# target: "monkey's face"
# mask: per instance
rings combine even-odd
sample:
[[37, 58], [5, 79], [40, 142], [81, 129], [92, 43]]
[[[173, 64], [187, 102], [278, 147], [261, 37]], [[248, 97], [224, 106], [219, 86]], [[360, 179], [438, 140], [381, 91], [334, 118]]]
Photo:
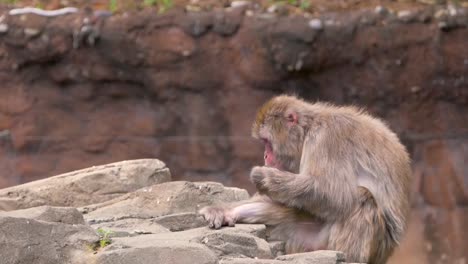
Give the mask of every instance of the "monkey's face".
[[286, 170], [292, 172], [298, 172], [299, 168], [300, 160], [302, 153], [303, 137], [304, 133], [298, 122], [298, 117], [295, 112], [272, 108], [271, 110], [261, 114], [262, 116], [258, 116], [253, 128], [253, 136], [261, 140], [265, 144], [264, 156], [265, 166], [274, 167], [282, 170]]

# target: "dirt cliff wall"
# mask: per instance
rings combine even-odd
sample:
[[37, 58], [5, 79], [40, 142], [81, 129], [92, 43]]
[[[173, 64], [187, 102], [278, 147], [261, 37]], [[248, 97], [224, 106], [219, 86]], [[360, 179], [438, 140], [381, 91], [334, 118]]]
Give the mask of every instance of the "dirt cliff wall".
[[256, 108], [273, 95], [285, 92], [294, 93], [309, 100], [323, 100], [339, 103], [350, 103], [365, 107], [372, 113], [384, 119], [399, 135], [408, 148], [414, 161], [414, 212], [408, 237], [392, 263], [462, 263], [467, 260], [468, 232], [464, 225], [468, 218], [468, 114], [468, 17], [465, 10], [425, 10], [394, 14], [381, 9], [338, 14], [325, 14], [318, 18], [290, 17], [276, 17], [270, 14], [245, 14], [243, 7], [234, 10], [191, 13], [170, 12], [161, 16], [150, 11], [110, 17], [102, 21], [99, 40], [95, 46], [83, 45], [73, 49], [73, 34], [83, 23], [84, 13], [51, 19], [32, 15], [3, 17], [0, 27], [0, 187], [5, 187], [85, 167], [127, 159], [155, 157], [165, 161], [176, 179], [220, 181], [224, 184], [252, 189], [247, 176], [251, 166], [262, 163], [262, 146], [250, 138], [250, 126]]

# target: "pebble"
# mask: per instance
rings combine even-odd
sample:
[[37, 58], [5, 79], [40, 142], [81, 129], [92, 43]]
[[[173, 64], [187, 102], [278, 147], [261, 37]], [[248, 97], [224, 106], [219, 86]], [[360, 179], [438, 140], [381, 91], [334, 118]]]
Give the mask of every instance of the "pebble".
[[250, 4], [250, 2], [248, 1], [235, 1], [231, 2], [230, 6], [234, 8], [236, 7], [240, 7], [245, 6]]
[[6, 33], [8, 30], [9, 29], [7, 24], [3, 23], [1, 23], [0, 26], [0, 33]]
[[412, 93], [415, 93], [420, 91], [421, 89], [421, 87], [417, 86], [412, 86], [410, 89]]
[[29, 28], [25, 28], [24, 30], [24, 34], [29, 37], [33, 37], [38, 35], [40, 32], [40, 30], [39, 29]]
[[325, 26], [334, 26], [338, 24], [340, 24], [334, 20], [330, 19], [327, 20], [325, 20]]
[[447, 29], [448, 27], [448, 23], [445, 21], [441, 21], [438, 23], [438, 27], [441, 29]]
[[186, 7], [185, 5], [185, 10], [191, 12], [199, 12], [201, 11], [201, 7], [193, 5], [187, 5]]
[[384, 14], [388, 13], [388, 11], [385, 7], [381, 6], [377, 6], [374, 10], [375, 13], [383, 15], [381, 14]]
[[298, 60], [295, 65], [295, 69], [296, 71], [300, 71], [301, 70], [303, 65], [303, 61], [302, 60]]
[[451, 16], [456, 16], [458, 14], [458, 10], [457, 9], [454, 5], [450, 4], [447, 9], [448, 9], [448, 14]]
[[275, 5], [273, 5], [267, 8], [267, 12], [271, 13], [275, 13], [277, 9], [277, 6]]
[[321, 20], [319, 19], [313, 19], [309, 21], [308, 24], [312, 29], [319, 30], [323, 29], [323, 24]]
[[438, 19], [442, 18], [442, 17], [447, 15], [447, 10], [443, 9], [440, 9], [436, 11], [434, 15], [434, 17]]
[[399, 11], [397, 15], [398, 17], [398, 18], [402, 19], [410, 17], [412, 15], [411, 11], [407, 10], [401, 10], [403, 11]]

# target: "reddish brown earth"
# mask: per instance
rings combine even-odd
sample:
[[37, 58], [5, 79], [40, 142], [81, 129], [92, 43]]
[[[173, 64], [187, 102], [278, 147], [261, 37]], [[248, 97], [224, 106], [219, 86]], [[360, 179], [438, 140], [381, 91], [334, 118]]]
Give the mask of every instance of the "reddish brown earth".
[[390, 263], [467, 263], [468, 256], [468, 192], [468, 10], [442, 11], [436, 7], [409, 14], [376, 13], [372, 10], [321, 14], [322, 28], [314, 29], [308, 25], [310, 19], [302, 16], [275, 16], [271, 14], [245, 13], [243, 8], [233, 10], [187, 13], [175, 10], [159, 15], [150, 10], [112, 16], [103, 21], [100, 38], [96, 45], [73, 48], [73, 31], [80, 28], [84, 14], [71, 15], [51, 19], [35, 16], [3, 16], [0, 29], [7, 27], [0, 36], [0, 187], [6, 187], [85, 167], [133, 158], [159, 158], [167, 163], [175, 179], [218, 181], [228, 185], [254, 189], [248, 180], [249, 168], [262, 163], [262, 145], [250, 138], [250, 126], [256, 108], [273, 95], [285, 92], [298, 94], [306, 99], [359, 105], [385, 120], [399, 135], [408, 148], [414, 161], [413, 216], [407, 239]]

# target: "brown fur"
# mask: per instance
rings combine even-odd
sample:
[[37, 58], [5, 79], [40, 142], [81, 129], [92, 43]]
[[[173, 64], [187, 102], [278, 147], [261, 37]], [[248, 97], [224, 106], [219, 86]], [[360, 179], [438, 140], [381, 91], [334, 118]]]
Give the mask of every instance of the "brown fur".
[[409, 209], [410, 161], [406, 150], [397, 137], [383, 122], [354, 107], [341, 107], [320, 103], [311, 104], [291, 96], [278, 96], [267, 102], [258, 112], [252, 131], [253, 136], [271, 144], [272, 154], [280, 165], [273, 167], [253, 167], [250, 177], [260, 193], [250, 200], [240, 204], [224, 207], [208, 207], [200, 211], [215, 229], [225, 225], [232, 225], [236, 222], [261, 223], [273, 226], [273, 235], [286, 241], [287, 253], [301, 252], [322, 249], [338, 250], [346, 253], [349, 262], [385, 263], [400, 241], [406, 227], [407, 217]]

